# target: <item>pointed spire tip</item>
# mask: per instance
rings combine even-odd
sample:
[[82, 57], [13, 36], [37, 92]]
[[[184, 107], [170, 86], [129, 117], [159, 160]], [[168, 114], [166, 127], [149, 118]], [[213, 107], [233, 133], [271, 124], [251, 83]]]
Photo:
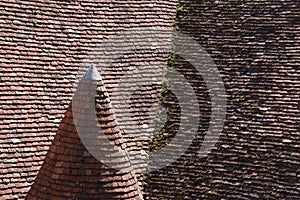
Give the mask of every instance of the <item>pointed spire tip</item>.
[[94, 64], [91, 64], [91, 65], [82, 78], [84, 80], [93, 80], [98, 81], [102, 80], [101, 76], [98, 71]]

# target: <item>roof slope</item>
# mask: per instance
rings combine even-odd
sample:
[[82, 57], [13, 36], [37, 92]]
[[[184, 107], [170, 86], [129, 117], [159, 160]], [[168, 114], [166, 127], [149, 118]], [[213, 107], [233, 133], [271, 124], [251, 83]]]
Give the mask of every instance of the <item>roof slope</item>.
[[[170, 166], [151, 174], [148, 181], [148, 186], [145, 190], [149, 199], [185, 199], [300, 199], [300, 106], [300, 36], [299, 27], [300, 13], [299, 0], [245, 0], [241, 1], [231, 0], [222, 1], [208, 0], [199, 1], [191, 0], [183, 0], [178, 7], [176, 26], [179, 30], [195, 38], [208, 52], [216, 64], [225, 84], [227, 103], [227, 113], [225, 126], [214, 151], [206, 159], [200, 159], [195, 156], [184, 158]], [[201, 75], [195, 68], [181, 58], [177, 58], [174, 62], [175, 67], [186, 77], [193, 86], [199, 100], [202, 119], [199, 124], [198, 137], [192, 146], [196, 151], [201, 145], [209, 123], [211, 106], [207, 89]], [[169, 154], [177, 154], [176, 150]]]
[[[171, 27], [172, 20], [174, 15], [176, 1], [171, 0], [145, 1], [136, 0], [132, 1], [124, 0], [117, 1], [103, 0], [82, 0], [70, 1], [44, 0], [20, 1], [0, 0], [0, 60], [1, 64], [0, 71], [0, 102], [1, 106], [0, 123], [0, 199], [24, 199], [39, 170], [63, 116], [70, 103], [73, 93], [72, 88], [75, 81], [78, 69], [83, 66], [83, 61], [98, 43], [115, 34], [133, 27]], [[151, 54], [152, 50], [147, 52], [139, 52], [139, 58], [129, 55], [127, 59], [123, 58], [120, 66], [112, 66], [111, 70], [101, 71], [102, 78], [111, 97], [112, 86], [122, 74], [122, 69], [126, 68], [130, 63], [140, 63], [141, 57], [144, 62], [155, 62], [163, 60], [168, 56], [161, 54]], [[147, 77], [142, 80], [146, 83]]]
[[[89, 147], [96, 148], [96, 152], [103, 151], [101, 148], [105, 149], [108, 156], [107, 159], [110, 163], [109, 167], [100, 162], [92, 155], [91, 155], [82, 142], [78, 133], [83, 128], [85, 132], [80, 134], [86, 134], [92, 141], [101, 136], [100, 128], [104, 132], [103, 137], [108, 137], [113, 143], [114, 147], [118, 146], [126, 150], [126, 142], [123, 138], [121, 131], [117, 125], [115, 120], [108, 95], [103, 85], [100, 77], [95, 67], [91, 66], [79, 84], [78, 90], [73, 100], [77, 102], [70, 105], [61, 123], [44, 162], [34, 183], [26, 199], [106, 199], [143, 199], [139, 184], [133, 172], [129, 171], [118, 171], [118, 165], [128, 165], [130, 168], [129, 158], [122, 159], [121, 155], [116, 153], [105, 144], [89, 143]], [[84, 110], [88, 110], [90, 105], [92, 108], [94, 103], [96, 108], [96, 116], [94, 113], [94, 119], [98, 116], [98, 120], [91, 120], [84, 114]], [[78, 120], [83, 121], [84, 126], [75, 126], [74, 115]], [[100, 129], [95, 132], [97, 137], [93, 138], [92, 133], [96, 128]], [[98, 126], [93, 127], [93, 122], [99, 123]], [[74, 109], [72, 105], [78, 107]]]

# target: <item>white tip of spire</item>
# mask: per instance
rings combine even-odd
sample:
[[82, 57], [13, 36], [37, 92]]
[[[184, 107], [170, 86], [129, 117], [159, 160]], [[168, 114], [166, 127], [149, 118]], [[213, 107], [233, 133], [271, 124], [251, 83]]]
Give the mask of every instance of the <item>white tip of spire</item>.
[[101, 76], [98, 71], [94, 64], [92, 64], [86, 72], [82, 78], [84, 80], [93, 80], [98, 81], [102, 80]]

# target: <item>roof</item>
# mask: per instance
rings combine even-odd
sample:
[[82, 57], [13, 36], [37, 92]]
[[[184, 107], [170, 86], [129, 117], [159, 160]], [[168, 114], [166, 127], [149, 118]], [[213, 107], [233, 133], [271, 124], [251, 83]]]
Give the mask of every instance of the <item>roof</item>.
[[[184, 199], [297, 199], [300, 195], [300, 170], [299, 149], [300, 139], [299, 135], [300, 131], [299, 123], [300, 69], [299, 23], [296, 22], [300, 15], [299, 5], [293, 0], [274, 1], [266, 0], [253, 1], [249, 0], [240, 1], [231, 0], [227, 1], [183, 1], [178, 5], [177, 18], [175, 25], [178, 30], [195, 38], [207, 51], [214, 61], [223, 79], [226, 91], [227, 111], [225, 126], [215, 148], [208, 157], [200, 159], [195, 155], [174, 163], [170, 166], [159, 171], [151, 173], [148, 177], [145, 197], [151, 199], [173, 199], [178, 197]], [[211, 106], [208, 102], [210, 97], [204, 81], [195, 69], [180, 57], [173, 61], [175, 67], [185, 76], [194, 87], [201, 106], [201, 122], [199, 126], [199, 136], [192, 146], [197, 152], [197, 147], [201, 146], [209, 122]], [[179, 153], [175, 150], [170, 155]], [[171, 130], [176, 128], [169, 125]]]
[[[187, 79], [197, 95], [201, 117], [196, 138], [187, 153], [169, 166], [145, 176], [143, 190], [145, 199], [285, 199], [296, 199], [300, 197], [299, 172], [300, 167], [299, 152], [299, 98], [300, 94], [299, 47], [299, 7], [296, 0], [222, 1], [180, 1], [175, 14], [175, 1], [95, 1], [88, 0], [72, 1], [45, 1], [40, 0], [15, 2], [6, 0], [0, 0], [1, 45], [0, 92], [0, 101], [2, 108], [0, 124], [0, 198], [5, 199], [24, 199], [37, 175], [63, 116], [70, 103], [77, 74], [91, 51], [97, 46], [98, 42], [130, 27], [164, 27], [173, 25], [176, 29], [193, 37], [206, 49], [216, 64], [225, 85], [227, 104], [227, 114], [224, 128], [215, 148], [208, 157], [199, 159], [197, 155], [210, 122], [211, 106], [209, 92], [201, 75], [195, 68], [180, 58], [169, 61]], [[109, 68], [99, 70], [104, 84], [110, 97], [119, 128], [127, 131], [128, 135], [134, 134], [143, 124], [148, 125], [151, 119], [147, 112], [155, 102], [159, 88], [155, 85], [148, 85], [146, 79], [154, 78], [159, 71], [151, 69], [152, 66], [168, 62], [168, 53], [143, 49], [116, 59]], [[151, 145], [154, 150], [172, 139], [170, 133], [178, 131], [178, 103], [173, 93], [169, 91], [164, 107], [169, 109], [169, 119], [162, 132]], [[132, 93], [130, 103], [131, 113], [124, 112], [122, 108], [117, 106], [123, 103], [121, 97], [126, 96], [126, 91], [115, 92], [121, 78], [124, 87], [129, 88], [133, 85], [122, 78], [128, 70], [140, 65], [147, 66], [148, 73], [143, 76], [134, 75], [140, 87]], [[145, 150], [149, 142], [146, 134], [136, 140], [126, 137], [128, 151]], [[174, 155], [178, 154], [176, 148], [168, 153]], [[100, 165], [93, 159], [93, 166]], [[80, 146], [79, 151], [84, 154], [84, 149]]]
[[[131, 27], [171, 27], [176, 1], [146, 1], [142, 3], [138, 1], [92, 1], [88, 0], [76, 1], [56, 1], [52, 0], [16, 1], [0, 0], [0, 13], [1, 33], [0, 42], [1, 48], [0, 58], [1, 62], [0, 75], [0, 101], [2, 110], [0, 114], [0, 153], [0, 195], [2, 199], [24, 199], [28, 192], [44, 160], [56, 132], [73, 96], [73, 88], [79, 68], [87, 65], [82, 62], [93, 49], [97, 43], [121, 31]], [[113, 83], [120, 77], [121, 68], [133, 62], [139, 62], [136, 58], [131, 57], [120, 67], [112, 66], [111, 71], [100, 71], [104, 82], [111, 97]], [[157, 54], [147, 58], [148, 52], [145, 52], [144, 61], [156, 61], [160, 62], [165, 55]]]

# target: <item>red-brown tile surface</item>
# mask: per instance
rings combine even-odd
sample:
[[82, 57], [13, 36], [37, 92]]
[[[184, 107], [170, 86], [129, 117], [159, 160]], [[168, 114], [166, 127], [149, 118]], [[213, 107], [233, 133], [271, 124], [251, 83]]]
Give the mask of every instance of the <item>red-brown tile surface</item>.
[[[75, 81], [77, 72], [83, 61], [96, 45], [104, 39], [130, 27], [170, 27], [175, 11], [175, 1], [93, 1], [89, 0], [71, 1], [38, 0], [30, 1], [18, 1], [0, 0], [0, 102], [1, 106], [0, 121], [0, 199], [23, 199], [26, 195], [36, 176], [55, 133], [73, 95], [72, 88]], [[106, 77], [112, 77], [112, 72], [103, 72], [103, 78], [106, 83], [115, 81]], [[157, 60], [161, 60], [161, 55], [157, 55]], [[154, 57], [148, 59], [156, 60]]]
[[[300, 39], [299, 30], [300, 9], [299, 2], [294, 0], [270, 0], [218, 1], [213, 0], [195, 1], [183, 1], [178, 7], [177, 12], [176, 25], [177, 29], [195, 38], [207, 51], [211, 56], [216, 64], [224, 81], [227, 98], [227, 114], [224, 128], [215, 149], [207, 158], [199, 159], [195, 156], [186, 156], [170, 166], [149, 175], [148, 184], [145, 188], [146, 198], [153, 199], [294, 199], [300, 198], [300, 128], [299, 124], [300, 116], [299, 102], [300, 92]], [[202, 78], [192, 66], [179, 57], [174, 64], [194, 87], [200, 103], [201, 119], [199, 126], [199, 134], [192, 146], [195, 150], [200, 147], [204, 136], [207, 132], [211, 108], [208, 91]], [[170, 155], [179, 153], [175, 149]], [[178, 122], [178, 118], [173, 116], [174, 120]]]
[[[300, 164], [299, 157], [299, 97], [300, 93], [299, 56], [299, 3], [294, 0], [274, 0], [240, 1], [231, 0], [227, 1], [185, 1], [177, 7], [176, 21], [175, 25], [179, 30], [192, 36], [206, 49], [216, 63], [225, 84], [228, 107], [225, 126], [215, 150], [207, 158], [198, 160], [196, 156], [183, 158], [172, 165], [148, 176], [145, 183], [145, 198], [154, 199], [298, 199], [300, 194], [299, 173]], [[97, 41], [107, 38], [118, 31], [133, 27], [163, 27], [171, 25], [174, 14], [174, 1], [114, 1], [21, 1], [17, 2], [0, 0], [1, 19], [0, 56], [1, 63], [0, 80], [1, 121], [0, 150], [0, 194], [2, 199], [24, 199], [41, 165], [58, 126], [72, 96], [72, 85], [75, 81], [77, 70], [90, 51], [97, 46]], [[139, 58], [129, 55], [116, 61], [111, 68], [101, 71], [104, 83], [113, 102], [116, 98], [112, 93], [114, 87], [130, 65], [142, 65], [144, 60], [150, 63], [165, 62], [168, 57], [165, 53], [141, 50], [136, 52]], [[201, 75], [183, 60], [178, 59], [175, 65], [185, 65], [178, 69], [188, 79], [195, 90], [200, 103], [201, 119], [199, 134], [190, 150], [190, 154], [200, 146], [208, 126], [211, 106], [208, 92]], [[156, 96], [158, 88], [146, 86], [135, 93], [137, 105], [131, 117], [114, 107], [119, 126], [123, 128], [129, 125], [128, 133], [134, 134], [138, 124], [147, 123], [150, 118], [144, 110], [155, 101], [139, 100], [143, 96]], [[147, 136], [135, 142], [132, 138], [126, 138], [128, 149], [138, 150], [147, 146]], [[178, 120], [177, 112], [174, 112], [166, 126], [166, 136], [169, 130], [176, 131]], [[114, 133], [115, 129], [107, 129], [107, 133]], [[177, 103], [170, 99], [170, 106]], [[176, 111], [176, 105], [170, 109]], [[169, 154], [178, 154], [175, 150]], [[69, 173], [66, 168], [62, 173]], [[72, 144], [65, 143], [70, 148]], [[130, 83], [123, 83], [129, 87]], [[149, 102], [146, 106], [142, 102]]]

